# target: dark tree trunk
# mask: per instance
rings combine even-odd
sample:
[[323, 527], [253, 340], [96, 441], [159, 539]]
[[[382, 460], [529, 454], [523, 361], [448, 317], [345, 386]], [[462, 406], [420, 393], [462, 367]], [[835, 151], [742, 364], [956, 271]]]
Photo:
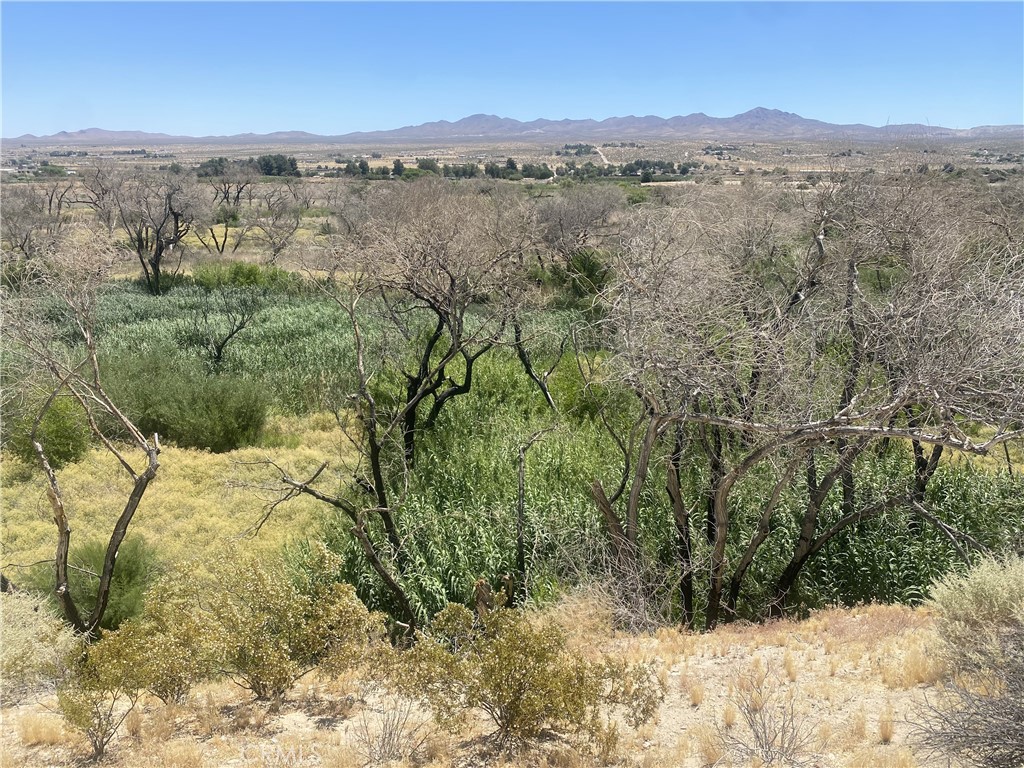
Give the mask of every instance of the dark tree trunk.
[[672, 451], [669, 455], [667, 465], [667, 491], [672, 507], [677, 539], [677, 555], [681, 571], [679, 588], [682, 611], [682, 623], [685, 628], [692, 629], [694, 624], [692, 547], [690, 513], [682, 497], [681, 480], [680, 474], [683, 449], [682, 428], [677, 424]]

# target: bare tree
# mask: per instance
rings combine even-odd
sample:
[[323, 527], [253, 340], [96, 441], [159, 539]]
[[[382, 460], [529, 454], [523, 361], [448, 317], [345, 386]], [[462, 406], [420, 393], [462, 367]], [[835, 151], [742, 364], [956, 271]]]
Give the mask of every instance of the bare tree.
[[177, 255], [178, 259], [170, 273], [176, 274], [184, 254], [183, 238], [191, 231], [199, 209], [198, 193], [193, 179], [185, 174], [157, 173], [141, 170], [122, 180], [112, 194], [116, 206], [118, 227], [127, 235], [129, 246], [138, 259], [150, 292], [159, 296], [163, 289], [162, 280], [167, 270], [166, 260]]
[[311, 182], [305, 181], [299, 177], [286, 177], [284, 182], [285, 186], [290, 193], [296, 207], [300, 210], [310, 210], [315, 205], [317, 198], [317, 185]]
[[213, 193], [208, 204], [201, 206], [194, 224], [194, 233], [207, 251], [222, 255], [227, 252], [234, 253], [241, 247], [251, 227], [247, 213], [253, 199], [253, 189], [259, 178], [258, 170], [249, 163], [229, 163], [224, 165], [224, 175], [203, 177], [205, 184]]
[[93, 210], [108, 234], [112, 234], [119, 223], [116, 193], [120, 186], [125, 175], [122, 169], [107, 161], [99, 160], [87, 168], [83, 167], [79, 175], [81, 187], [78, 196], [78, 202], [83, 203]]
[[541, 236], [553, 254], [563, 262], [577, 250], [587, 247], [600, 247], [607, 237], [614, 236], [613, 224], [616, 215], [625, 205], [625, 196], [620, 188], [609, 185], [575, 185], [541, 201], [538, 208]]
[[[598, 483], [594, 493], [613, 538], [635, 549], [637, 503], [654, 455], [668, 455], [671, 503], [683, 527], [701, 499], [683, 500], [676, 476], [682, 444], [693, 445], [706, 461], [706, 531], [709, 549], [707, 625], [717, 623], [727, 579], [726, 547], [731, 527], [730, 494], [744, 476], [771, 466], [776, 482], [730, 582], [726, 607], [733, 611], [743, 578], [768, 534], [780, 496], [798, 477], [807, 499], [797, 541], [774, 591], [780, 609], [805, 564], [841, 531], [897, 505], [918, 504], [944, 449], [980, 454], [1020, 434], [1024, 403], [1024, 363], [1016, 352], [1024, 335], [1022, 300], [1015, 288], [1023, 258], [1012, 242], [985, 256], [976, 246], [980, 234], [949, 214], [946, 197], [914, 180], [858, 178], [828, 183], [803, 212], [789, 200], [753, 188], [738, 198], [703, 192], [683, 208], [640, 210], [628, 224], [616, 268], [618, 282], [608, 296], [610, 315], [607, 325], [618, 351], [615, 368], [640, 399], [643, 414], [624, 448], [626, 474], [610, 497]], [[909, 486], [887, 498], [859, 498], [855, 481], [855, 460], [872, 442], [901, 437], [914, 445], [914, 465]], [[840, 517], [824, 521], [822, 504], [835, 487], [842, 496]], [[985, 425], [989, 436], [979, 443], [966, 432], [965, 424]], [[620, 517], [611, 507], [618, 501], [625, 505]]]
[[[356, 380], [339, 413], [339, 423], [356, 422], [348, 434], [360, 457], [342, 494], [328, 493], [314, 486], [327, 469], [326, 461], [308, 480], [295, 479], [282, 469], [279, 474], [288, 498], [301, 494], [311, 495], [345, 514], [366, 558], [390, 592], [409, 632], [416, 628], [417, 610], [404, 584], [413, 562], [400, 513], [417, 455], [418, 435], [436, 424], [447, 403], [471, 390], [475, 363], [500, 342], [523, 283], [515, 278], [520, 267], [517, 257], [485, 233], [490, 202], [474, 188], [457, 187], [446, 182], [429, 180], [373, 190], [367, 206], [368, 216], [357, 240], [338, 240], [322, 250], [315, 271], [330, 278], [319, 282], [344, 312], [355, 340]], [[390, 388], [377, 382], [395, 380]]]
[[256, 207], [250, 212], [248, 222], [252, 239], [261, 244], [269, 251], [268, 263], [273, 264], [292, 243], [301, 225], [301, 214], [286, 186], [268, 183], [259, 185], [256, 191]]
[[75, 184], [72, 180], [60, 179], [42, 183], [5, 184], [3, 191], [3, 215], [0, 219], [0, 229], [5, 250], [22, 258], [28, 258], [50, 247], [70, 218], [70, 210], [75, 200]]
[[213, 191], [213, 206], [226, 206], [237, 209], [251, 200], [250, 194], [254, 185], [258, 182], [260, 174], [251, 163], [227, 163], [224, 175], [208, 177], [205, 179]]
[[[122, 251], [92, 232], [75, 227], [41, 257], [42, 265], [33, 284], [24, 286], [16, 296], [4, 296], [9, 310], [3, 333], [9, 337], [13, 350], [44, 370], [51, 380], [49, 396], [36, 416], [31, 439], [47, 484], [47, 494], [57, 532], [54, 579], [54, 594], [68, 623], [79, 633], [96, 637], [107, 606], [118, 552], [147, 489], [158, 471], [160, 446], [156, 435], [145, 436], [110, 398], [102, 383], [95, 329], [98, 291], [115, 266], [119, 266]], [[109, 536], [98, 585], [96, 602], [85, 614], [72, 592], [68, 577], [68, 559], [72, 534], [71, 520], [58, 474], [52, 466], [45, 447], [36, 436], [41, 422], [58, 397], [69, 394], [81, 405], [92, 431], [130, 479], [131, 489]], [[65, 328], [73, 329], [74, 340], [70, 347], [65, 340]], [[60, 318], [54, 318], [55, 307], [59, 308]]]
[[220, 371], [228, 346], [256, 323], [266, 301], [266, 291], [256, 286], [244, 286], [232, 285], [221, 279], [211, 285], [198, 287], [186, 297], [187, 309], [177, 326], [175, 334], [178, 343], [183, 347], [199, 348], [205, 355], [210, 366], [215, 371]]
[[196, 217], [194, 224], [194, 234], [207, 251], [221, 255], [237, 252], [248, 235], [251, 225], [245, 211], [239, 206], [218, 204], [215, 200], [212, 205], [205, 207]]

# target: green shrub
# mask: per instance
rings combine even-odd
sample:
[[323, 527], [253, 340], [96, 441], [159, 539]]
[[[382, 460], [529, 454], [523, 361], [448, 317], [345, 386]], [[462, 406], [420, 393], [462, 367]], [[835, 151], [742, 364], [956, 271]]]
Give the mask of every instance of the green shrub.
[[91, 743], [95, 759], [102, 757], [106, 747], [137, 702], [144, 684], [143, 672], [146, 649], [145, 638], [128, 628], [106, 636], [94, 645], [73, 664], [58, 690], [58, 708], [69, 725], [85, 734]]
[[321, 559], [319, 567], [308, 565], [297, 573], [290, 573], [282, 561], [270, 562], [252, 557], [233, 556], [224, 558], [216, 574], [217, 590], [207, 597], [216, 629], [219, 656], [226, 672], [240, 685], [263, 700], [279, 701], [297, 680], [318, 665], [326, 674], [337, 674], [356, 663], [371, 638], [380, 636], [380, 623], [359, 601], [352, 587], [317, 578], [311, 574], [335, 572], [339, 567], [325, 551], [318, 550], [310, 556]]
[[626, 191], [626, 200], [629, 205], [639, 205], [648, 202], [649, 198], [647, 191], [640, 188], [632, 187]]
[[[990, 650], [983, 648], [989, 642], [994, 642], [995, 636], [1012, 627], [1024, 628], [1024, 558], [1013, 557], [1003, 560], [985, 559], [965, 574], [956, 574], [948, 576], [934, 585], [930, 605], [936, 613], [936, 627], [941, 640], [950, 655], [948, 660], [956, 671], [970, 671], [984, 670], [989, 662]], [[981, 654], [979, 658], [973, 658], [976, 652]]]
[[451, 605], [439, 614], [414, 648], [397, 656], [390, 676], [405, 694], [422, 697], [440, 725], [454, 731], [469, 710], [483, 710], [497, 726], [494, 737], [505, 748], [531, 740], [547, 729], [591, 739], [608, 729], [602, 717], [608, 706], [623, 705], [630, 725], [635, 727], [652, 718], [664, 694], [646, 666], [633, 667], [617, 662], [592, 662], [570, 654], [564, 633], [552, 622], [538, 620], [520, 611], [503, 608], [483, 613], [476, 622], [472, 613], [463, 606]]
[[[55, 399], [41, 420], [36, 435], [45, 452], [51, 467], [58, 469], [82, 459], [89, 450], [91, 431], [84, 411], [79, 403], [71, 396], [60, 396]], [[14, 455], [27, 464], [36, 465], [38, 458], [31, 440], [31, 432], [38, 410], [29, 408], [26, 413], [9, 428], [8, 435], [8, 446]]]
[[1016, 768], [1024, 763], [1024, 558], [1012, 557], [1002, 561], [987, 559], [963, 576], [949, 576], [934, 587], [931, 605], [936, 612], [941, 652], [949, 672], [940, 702], [923, 713], [922, 727], [932, 745], [970, 764], [1000, 768]]
[[[142, 610], [144, 593], [159, 569], [156, 553], [141, 536], [129, 536], [122, 543], [119, 549], [111, 583], [107, 607], [100, 625], [103, 630], [116, 630], [124, 621], [139, 614]], [[81, 614], [86, 615], [94, 608], [98, 595], [99, 575], [102, 571], [107, 545], [104, 541], [93, 540], [72, 547], [69, 557], [69, 588]], [[36, 567], [30, 574], [24, 586], [32, 591], [52, 597], [55, 576], [52, 563], [44, 567]]]
[[140, 638], [145, 646], [140, 673], [146, 689], [165, 703], [184, 702], [194, 685], [211, 677], [217, 667], [216, 646], [212, 639], [215, 635], [215, 625], [210, 614], [201, 610], [199, 588], [188, 573], [183, 572], [161, 577], [146, 593], [144, 606], [140, 615], [121, 628], [130, 630], [133, 637]]
[[80, 647], [80, 641], [69, 627], [62, 622], [46, 602], [25, 592], [3, 593], [0, 597], [0, 700], [5, 704], [14, 704], [34, 690], [55, 682], [61, 670]]
[[108, 387], [112, 397], [145, 434], [156, 433], [180, 447], [206, 449], [216, 453], [226, 452], [257, 443], [262, 433], [268, 410], [268, 398], [256, 383], [231, 375], [208, 376], [197, 362], [181, 360], [166, 350], [157, 350], [140, 357], [122, 357], [107, 361]]
[[294, 274], [275, 266], [264, 266], [238, 261], [231, 262], [212, 262], [196, 266], [192, 276], [196, 285], [208, 291], [226, 288], [243, 288], [260, 289], [277, 292], [286, 292], [299, 289], [302, 279]]

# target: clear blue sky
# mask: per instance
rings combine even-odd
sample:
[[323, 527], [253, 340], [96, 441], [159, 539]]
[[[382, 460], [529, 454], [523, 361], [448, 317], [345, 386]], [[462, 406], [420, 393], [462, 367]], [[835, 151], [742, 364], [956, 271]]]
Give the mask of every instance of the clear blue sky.
[[96, 127], [198, 135], [301, 130], [324, 134], [383, 129], [485, 112], [527, 120], [655, 114], [664, 117], [701, 111], [714, 116], [729, 116], [760, 105], [835, 123], [918, 122], [957, 128], [986, 124], [1024, 123], [1024, 2], [999, 3], [347, 3], [1, 3], [3, 137]]

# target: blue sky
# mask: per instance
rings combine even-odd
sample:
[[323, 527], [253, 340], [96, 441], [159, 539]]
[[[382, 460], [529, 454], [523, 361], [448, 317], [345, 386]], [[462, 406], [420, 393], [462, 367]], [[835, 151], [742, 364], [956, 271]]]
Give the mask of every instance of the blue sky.
[[831, 122], [872, 124], [916, 122], [962, 128], [985, 124], [1024, 123], [1024, 2], [1001, 3], [609, 3], [278, 3], [264, 2], [198, 3], [1, 3], [3, 137], [96, 127], [198, 135], [301, 130], [324, 134], [383, 129], [485, 112], [527, 120], [655, 114], [664, 117], [695, 112], [726, 117], [760, 105]]

